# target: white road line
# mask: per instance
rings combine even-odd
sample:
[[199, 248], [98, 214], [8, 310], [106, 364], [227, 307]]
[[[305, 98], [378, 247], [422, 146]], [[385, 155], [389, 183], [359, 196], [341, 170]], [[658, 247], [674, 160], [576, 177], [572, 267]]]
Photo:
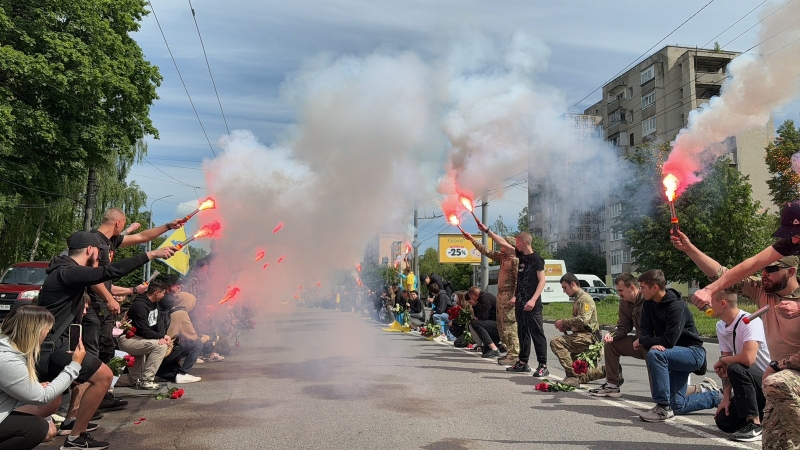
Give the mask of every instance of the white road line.
[[[685, 416], [677, 416], [672, 420], [663, 422], [683, 431], [694, 433], [699, 436], [730, 447], [751, 450], [754, 448], [745, 444], [719, 437], [690, 426], [689, 425], [708, 427], [708, 425]], [[597, 397], [591, 396], [588, 391], [581, 389], [576, 389], [574, 392], [593, 399], [597, 399], [606, 404], [638, 414], [645, 410], [651, 409], [651, 405], [624, 399], [615, 401]], [[475, 352], [469, 349], [454, 347], [450, 342], [438, 342], [430, 340], [430, 342], [458, 350], [476, 357], [480, 360], [492, 364], [496, 364], [495, 358], [482, 358]], [[551, 374], [547, 378], [559, 381], [563, 381], [563, 377]], [[411, 335], [420, 337], [427, 340], [427, 338], [417, 334], [411, 334]], [[751, 444], [760, 446], [760, 442], [754, 442]], [[622, 404], [626, 402], [629, 406]]]

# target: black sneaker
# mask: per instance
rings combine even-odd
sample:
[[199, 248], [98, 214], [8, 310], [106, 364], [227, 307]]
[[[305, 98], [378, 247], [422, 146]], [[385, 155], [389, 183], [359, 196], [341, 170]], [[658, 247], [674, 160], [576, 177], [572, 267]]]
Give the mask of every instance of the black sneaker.
[[105, 396], [98, 408], [98, 411], [108, 412], [109, 411], [115, 411], [123, 409], [128, 405], [128, 401], [122, 400], [113, 396], [113, 394], [109, 392]]
[[[73, 420], [66, 424], [62, 424], [59, 429], [58, 435], [62, 436], [66, 435], [71, 434], [75, 421]], [[90, 422], [87, 427], [86, 431], [93, 431], [99, 428], [99, 424]]]
[[104, 413], [98, 410], [99, 411], [96, 411], [90, 420], [95, 421], [101, 420], [104, 415]]
[[72, 441], [70, 441], [68, 437], [65, 441], [64, 445], [61, 446], [61, 450], [72, 449], [78, 449], [101, 450], [107, 449], [109, 446], [109, 442], [98, 441], [92, 438], [88, 433], [84, 432], [79, 437]]
[[495, 358], [500, 357], [501, 353], [497, 350], [489, 350], [489, 351], [482, 354], [482, 358]]
[[512, 372], [531, 372], [531, 369], [529, 365], [520, 361], [517, 361], [513, 366], [506, 368], [507, 371]]
[[549, 375], [550, 373], [546, 365], [540, 363], [535, 371], [534, 370], [533, 376], [536, 377], [544, 377]]
[[748, 422], [745, 426], [733, 433], [731, 437], [734, 441], [747, 442], [755, 441], [760, 439], [763, 431], [763, 427], [752, 422]]
[[506, 346], [502, 344], [498, 344], [500, 345], [497, 345], [498, 351], [499, 352], [501, 357], [503, 357], [507, 355], [508, 354], [508, 350]]

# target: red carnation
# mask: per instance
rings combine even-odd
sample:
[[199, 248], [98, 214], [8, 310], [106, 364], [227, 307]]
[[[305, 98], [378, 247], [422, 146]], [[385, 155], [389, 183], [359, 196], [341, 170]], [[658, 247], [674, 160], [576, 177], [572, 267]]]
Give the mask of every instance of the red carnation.
[[581, 375], [587, 373], [589, 367], [588, 362], [579, 359], [573, 362], [572, 367], [574, 371], [577, 375]]
[[180, 396], [178, 392], [177, 391], [175, 392], [171, 395], [171, 399], [176, 399], [180, 398]]
[[550, 388], [550, 385], [547, 383], [544, 382], [537, 384], [535, 387], [536, 390], [544, 392], [548, 392]]

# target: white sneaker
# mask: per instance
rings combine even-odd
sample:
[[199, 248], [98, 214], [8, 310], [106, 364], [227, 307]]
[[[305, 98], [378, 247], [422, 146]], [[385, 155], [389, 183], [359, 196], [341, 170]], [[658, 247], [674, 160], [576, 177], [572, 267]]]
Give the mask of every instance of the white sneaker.
[[197, 382], [201, 380], [201, 377], [197, 377], [189, 374], [179, 374], [176, 376], [175, 383], [177, 384], [181, 384]]
[[197, 361], [196, 359], [195, 364], [203, 364], [206, 362], [201, 358], [197, 358]]

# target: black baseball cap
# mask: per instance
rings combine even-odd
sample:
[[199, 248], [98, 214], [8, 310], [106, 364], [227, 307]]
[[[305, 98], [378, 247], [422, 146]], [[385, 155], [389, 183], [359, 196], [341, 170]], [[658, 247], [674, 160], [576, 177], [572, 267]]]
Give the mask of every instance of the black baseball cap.
[[70, 249], [80, 249], [87, 248], [90, 246], [102, 249], [106, 249], [110, 248], [106, 244], [101, 242], [99, 238], [93, 233], [85, 231], [79, 231], [74, 233], [67, 239], [68, 247]]
[[781, 213], [781, 224], [777, 231], [772, 236], [785, 239], [789, 239], [795, 235], [800, 235], [800, 201], [797, 200], [786, 204]]

